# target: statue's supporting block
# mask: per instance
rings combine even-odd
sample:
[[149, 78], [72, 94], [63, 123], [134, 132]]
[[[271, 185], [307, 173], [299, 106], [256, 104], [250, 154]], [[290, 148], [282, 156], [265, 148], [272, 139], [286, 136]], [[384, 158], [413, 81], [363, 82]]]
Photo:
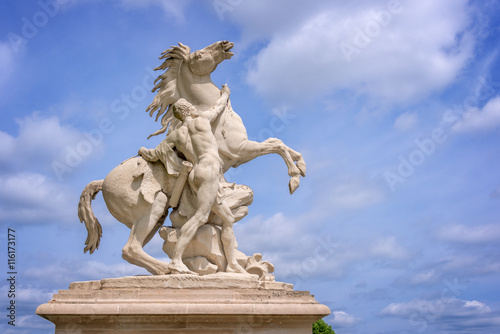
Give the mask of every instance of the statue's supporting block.
[[68, 290], [61, 290], [47, 303], [39, 306], [36, 313], [52, 322], [56, 325], [55, 334], [78, 334], [121, 333], [134, 334], [145, 333], [156, 334], [165, 333], [188, 334], [201, 333], [205, 334], [274, 333], [311, 333], [313, 322], [331, 313], [329, 308], [316, 302], [313, 295], [306, 291], [294, 291], [290, 284], [274, 282], [260, 282], [255, 275], [229, 274], [224, 273], [201, 276], [186, 275], [140, 276], [72, 283]]

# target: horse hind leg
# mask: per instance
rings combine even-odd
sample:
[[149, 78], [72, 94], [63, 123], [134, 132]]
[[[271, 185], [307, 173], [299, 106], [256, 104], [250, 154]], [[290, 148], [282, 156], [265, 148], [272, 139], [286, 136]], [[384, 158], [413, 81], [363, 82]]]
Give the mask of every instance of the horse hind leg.
[[166, 206], [168, 199], [166, 195], [160, 191], [155, 195], [155, 199], [150, 214], [142, 217], [134, 221], [128, 241], [123, 250], [122, 257], [130, 263], [144, 268], [154, 275], [168, 274], [170, 271], [167, 263], [157, 260], [145, 252], [143, 248], [161, 226], [161, 219], [164, 215]]

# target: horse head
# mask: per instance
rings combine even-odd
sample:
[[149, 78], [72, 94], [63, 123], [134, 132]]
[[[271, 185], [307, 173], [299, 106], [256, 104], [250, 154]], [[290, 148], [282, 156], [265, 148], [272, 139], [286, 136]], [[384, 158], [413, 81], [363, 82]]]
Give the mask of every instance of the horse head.
[[210, 75], [222, 61], [229, 59], [235, 54], [229, 50], [233, 49], [234, 43], [227, 41], [219, 41], [202, 49], [189, 54], [186, 58], [185, 62], [188, 66], [192, 74], [199, 76], [203, 76]]
[[[219, 96], [219, 91], [216, 86], [211, 83], [210, 75], [217, 67], [220, 63], [226, 59], [230, 59], [234, 54], [230, 51], [233, 47], [234, 43], [227, 41], [219, 41], [200, 50], [191, 53], [190, 48], [180, 42], [178, 46], [173, 46], [163, 52], [160, 58], [164, 60], [162, 64], [154, 70], [165, 70], [155, 81], [155, 85], [152, 91], [157, 93], [152, 102], [146, 110], [152, 117], [156, 112], [156, 121], [162, 115], [161, 122], [162, 128], [149, 136], [154, 136], [165, 132], [172, 121], [176, 122], [172, 112], [169, 107], [173, 103], [182, 97], [185, 98], [195, 105], [201, 104], [191, 99], [198, 98], [202, 104], [211, 106]], [[198, 86], [192, 82], [203, 84]]]

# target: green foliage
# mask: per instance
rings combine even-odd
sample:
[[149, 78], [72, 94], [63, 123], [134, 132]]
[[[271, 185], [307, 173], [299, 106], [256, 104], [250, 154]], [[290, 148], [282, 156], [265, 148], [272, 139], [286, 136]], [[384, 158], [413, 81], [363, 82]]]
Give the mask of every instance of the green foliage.
[[335, 334], [334, 330], [332, 330], [331, 326], [321, 319], [319, 320], [313, 324], [312, 329], [312, 333], [315, 334]]

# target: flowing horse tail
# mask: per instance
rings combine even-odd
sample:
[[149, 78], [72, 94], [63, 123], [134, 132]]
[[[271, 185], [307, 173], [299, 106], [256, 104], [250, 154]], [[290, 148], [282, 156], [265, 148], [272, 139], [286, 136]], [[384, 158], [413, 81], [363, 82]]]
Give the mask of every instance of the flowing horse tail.
[[97, 180], [91, 182], [86, 186], [82, 192], [78, 206], [78, 215], [80, 222], [85, 223], [88, 233], [85, 243], [84, 253], [88, 251], [92, 254], [99, 247], [100, 239], [102, 235], [102, 229], [101, 225], [97, 219], [94, 214], [91, 206], [91, 202], [95, 197], [98, 192], [102, 190], [102, 187], [104, 180]]

